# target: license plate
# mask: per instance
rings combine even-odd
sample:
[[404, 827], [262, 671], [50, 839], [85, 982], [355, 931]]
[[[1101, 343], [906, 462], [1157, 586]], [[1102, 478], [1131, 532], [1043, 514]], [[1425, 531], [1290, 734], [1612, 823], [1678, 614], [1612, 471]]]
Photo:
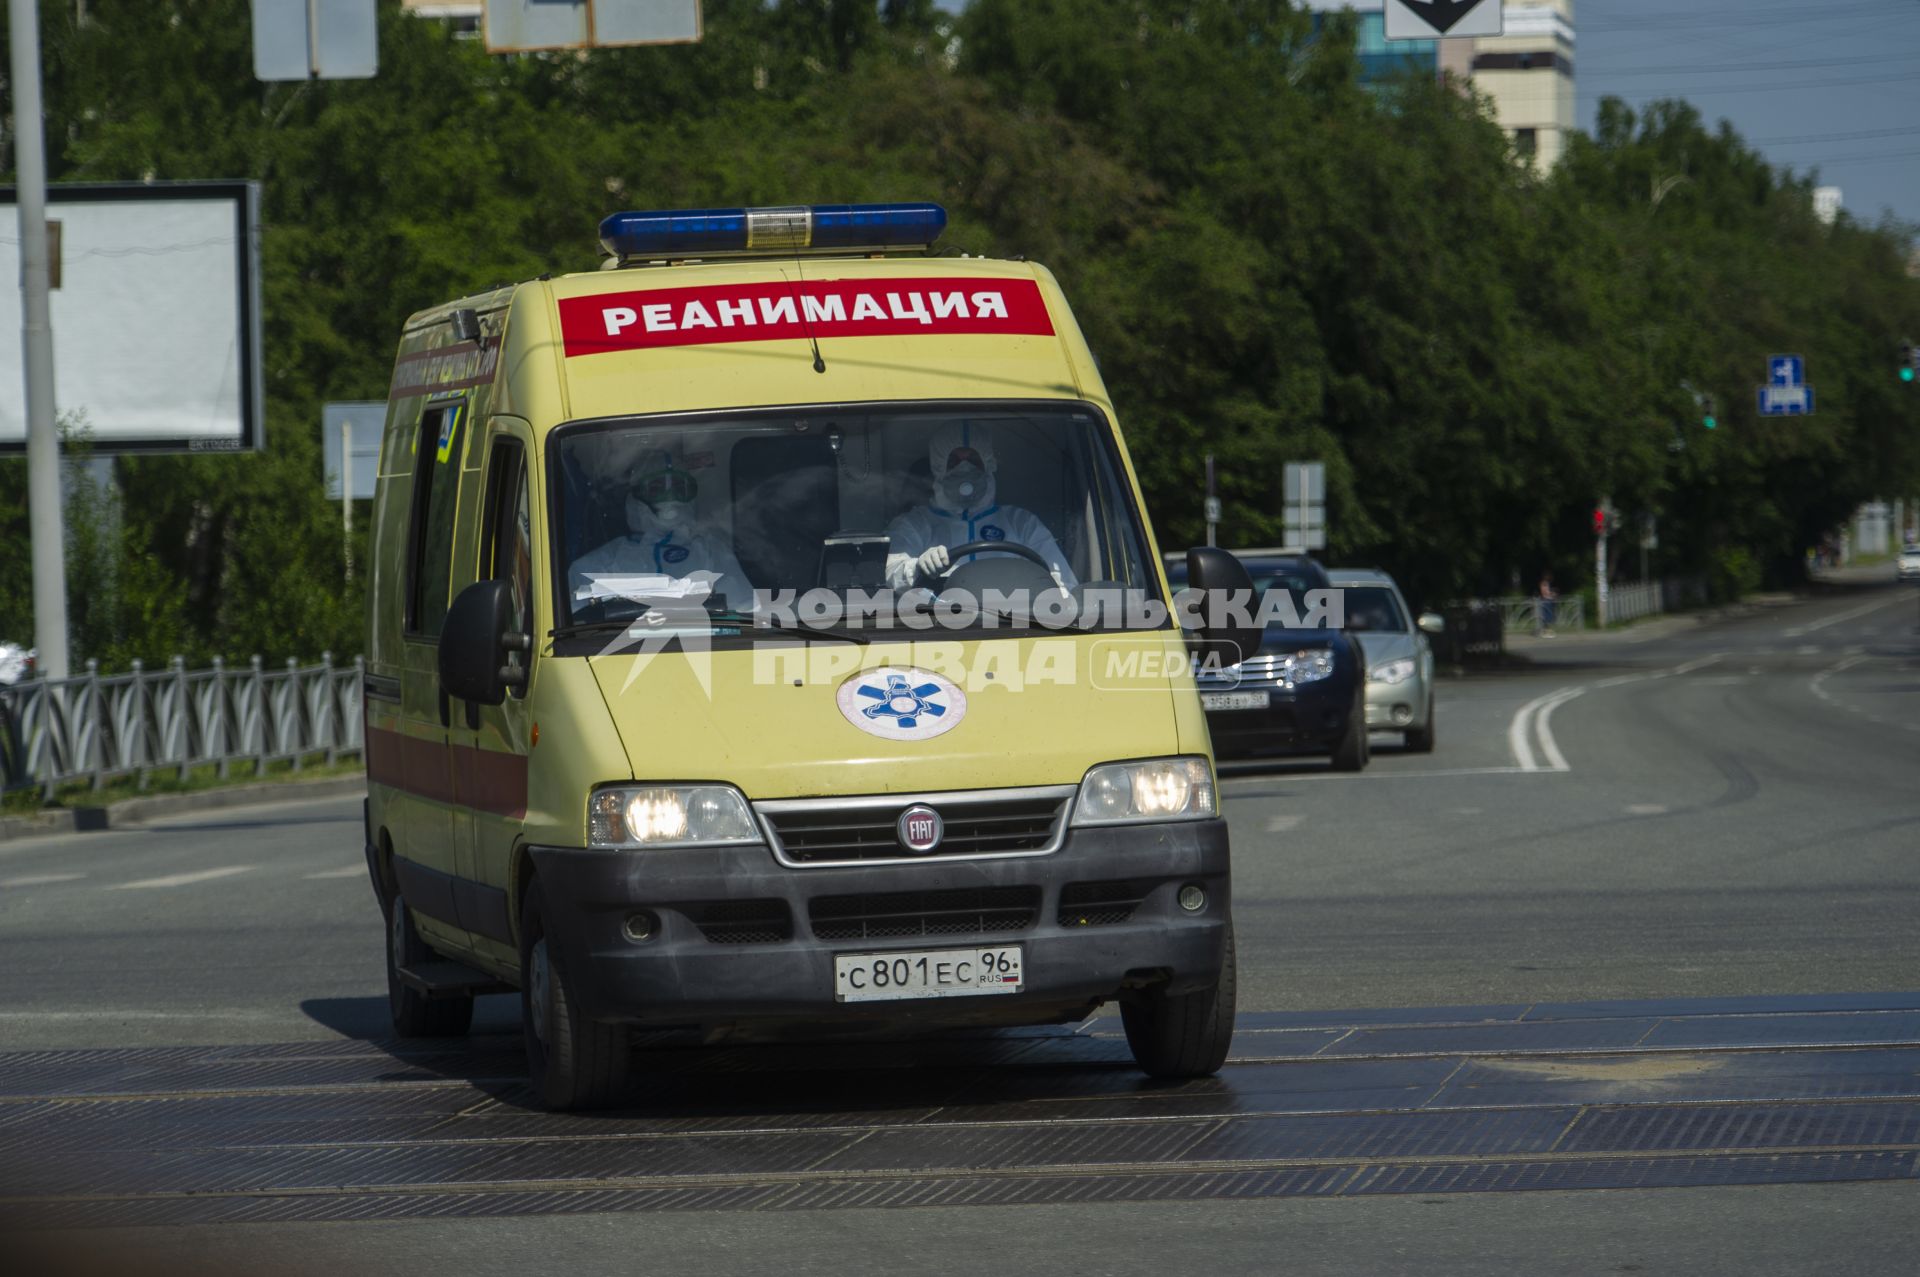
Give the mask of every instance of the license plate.
[[1270, 707], [1270, 693], [1266, 691], [1245, 691], [1237, 692], [1202, 693], [1203, 710], [1213, 710], [1263, 709]]
[[1023, 988], [1022, 949], [1019, 945], [843, 955], [835, 956], [836, 1000], [843, 1002], [874, 1001], [1016, 993]]

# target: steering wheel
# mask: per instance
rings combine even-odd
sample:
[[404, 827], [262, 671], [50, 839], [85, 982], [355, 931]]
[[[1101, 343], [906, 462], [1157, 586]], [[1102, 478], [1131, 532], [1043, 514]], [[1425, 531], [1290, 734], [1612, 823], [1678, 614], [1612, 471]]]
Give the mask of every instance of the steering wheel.
[[959, 561], [969, 554], [989, 552], [1001, 552], [1014, 554], [1028, 559], [1051, 576], [1052, 568], [1043, 556], [1028, 546], [1015, 542], [991, 540], [974, 540], [949, 548], [949, 567], [940, 575], [943, 580], [963, 565]]

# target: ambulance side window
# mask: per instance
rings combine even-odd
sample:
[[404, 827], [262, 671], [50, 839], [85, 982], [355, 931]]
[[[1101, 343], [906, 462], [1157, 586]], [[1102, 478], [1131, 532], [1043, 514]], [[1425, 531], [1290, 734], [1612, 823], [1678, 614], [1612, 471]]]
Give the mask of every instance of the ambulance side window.
[[430, 406], [422, 415], [414, 459], [414, 485], [408, 565], [406, 629], [413, 636], [437, 640], [450, 604], [451, 543], [455, 515], [457, 479], [461, 456], [461, 437], [467, 406], [464, 401]]
[[[480, 562], [488, 579], [508, 582], [518, 632], [532, 633], [533, 555], [529, 485], [523, 450], [517, 440], [497, 439], [494, 444], [488, 479], [486, 532]], [[508, 666], [519, 669], [524, 663], [524, 653], [509, 652]], [[524, 685], [513, 694], [524, 696]]]

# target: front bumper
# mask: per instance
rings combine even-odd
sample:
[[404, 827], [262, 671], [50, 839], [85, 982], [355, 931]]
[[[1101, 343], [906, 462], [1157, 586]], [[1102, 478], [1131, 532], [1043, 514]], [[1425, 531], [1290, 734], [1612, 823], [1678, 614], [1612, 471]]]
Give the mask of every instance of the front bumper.
[[[749, 1022], [1013, 1024], [1047, 1022], [1080, 1012], [1133, 986], [1154, 983], [1178, 993], [1210, 986], [1221, 965], [1230, 907], [1229, 838], [1224, 820], [1070, 830], [1059, 850], [1045, 855], [999, 859], [931, 858], [909, 865], [790, 868], [777, 864], [767, 846], [621, 852], [538, 846], [530, 849], [576, 1002], [592, 1020], [655, 1025], [729, 1025]], [[945, 949], [1008, 944], [1022, 945], [1026, 984], [1020, 994], [843, 1004], [835, 999], [835, 954]], [[864, 898], [888, 918], [887, 935], [848, 934]], [[1174, 897], [1189, 882], [1204, 888], [1208, 902], [1198, 913], [1181, 910]], [[900, 919], [913, 915], [913, 899], [923, 900], [930, 931], [901, 935]], [[656, 924], [646, 940], [629, 939], [627, 920], [643, 910]], [[955, 920], [972, 900], [990, 929], [972, 929]], [[1017, 909], [1001, 907], [1017, 897], [1033, 902], [1023, 926]], [[1129, 910], [1096, 897], [1138, 897]]]
[[1417, 675], [1394, 684], [1368, 683], [1366, 693], [1366, 722], [1370, 729], [1400, 731], [1426, 728], [1430, 712], [1431, 698], [1426, 680]]
[[1217, 754], [1302, 753], [1331, 752], [1339, 746], [1355, 703], [1351, 678], [1336, 677], [1300, 685], [1291, 689], [1248, 681], [1232, 689], [1201, 686], [1200, 691], [1269, 691], [1271, 704], [1265, 709], [1206, 710], [1206, 721]]

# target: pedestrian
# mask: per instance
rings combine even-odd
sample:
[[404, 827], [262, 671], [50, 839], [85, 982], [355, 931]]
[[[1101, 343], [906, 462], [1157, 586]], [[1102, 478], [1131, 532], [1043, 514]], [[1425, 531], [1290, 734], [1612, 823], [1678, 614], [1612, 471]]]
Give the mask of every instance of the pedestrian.
[[1542, 575], [1536, 590], [1535, 600], [1536, 634], [1540, 637], [1554, 637], [1555, 605], [1558, 596], [1553, 586], [1551, 571], [1545, 571]]

